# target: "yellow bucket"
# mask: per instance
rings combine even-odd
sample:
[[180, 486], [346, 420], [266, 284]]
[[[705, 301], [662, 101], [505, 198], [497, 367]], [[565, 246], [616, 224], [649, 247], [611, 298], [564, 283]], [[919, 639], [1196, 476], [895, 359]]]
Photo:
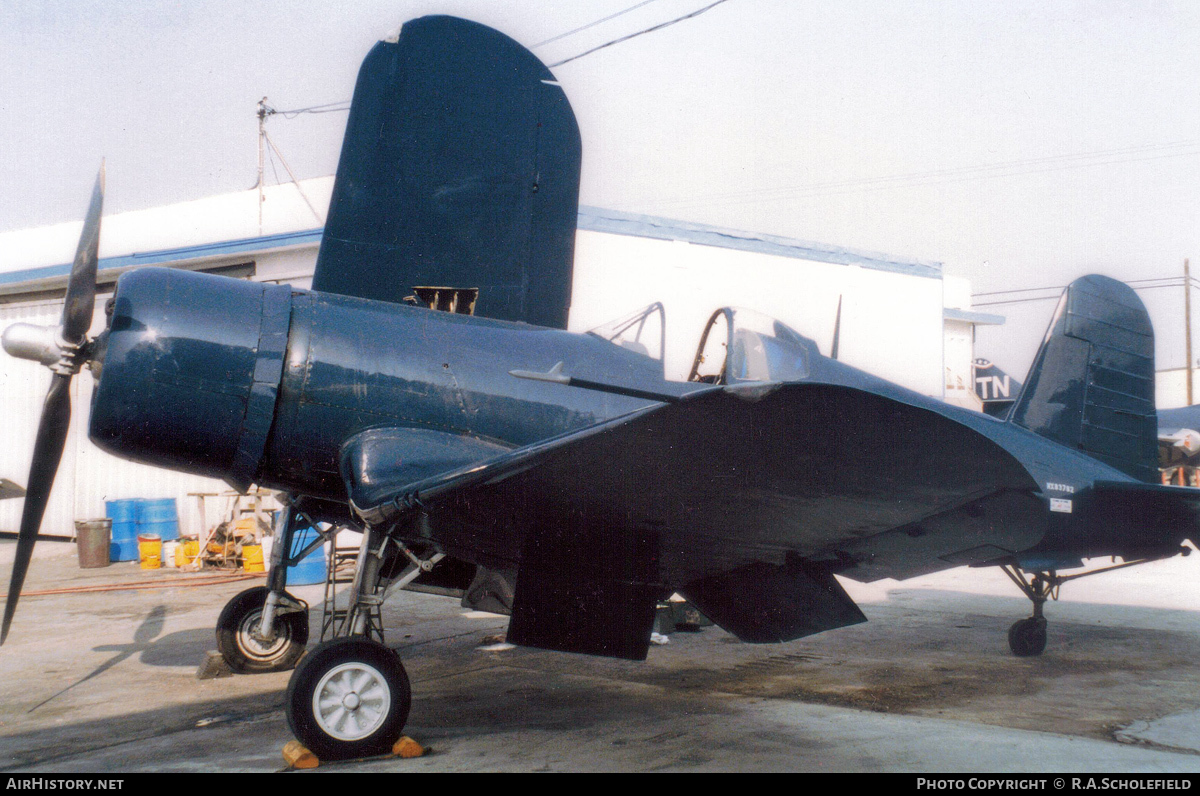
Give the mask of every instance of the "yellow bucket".
[[138, 542], [139, 560], [141, 569], [157, 569], [162, 567], [162, 544], [161, 537], [156, 534], [138, 534]]
[[261, 572], [265, 571], [263, 552], [261, 545], [255, 544], [248, 544], [243, 546], [242, 550], [243, 558], [243, 569], [247, 572]]
[[176, 567], [182, 567], [193, 563], [199, 554], [199, 540], [195, 538], [183, 538], [180, 543], [176, 548]]

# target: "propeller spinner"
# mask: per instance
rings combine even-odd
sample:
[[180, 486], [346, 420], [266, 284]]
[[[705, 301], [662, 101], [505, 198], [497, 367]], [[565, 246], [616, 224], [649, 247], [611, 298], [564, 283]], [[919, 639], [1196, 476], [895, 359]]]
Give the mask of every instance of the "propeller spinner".
[[104, 191], [105, 173], [103, 163], [98, 174], [69, 278], [61, 321], [57, 327], [40, 327], [28, 324], [14, 324], [3, 332], [3, 348], [12, 356], [37, 361], [50, 367], [54, 374], [46, 397], [37, 432], [11, 577], [0, 634], [0, 645], [6, 640], [66, 441], [71, 411], [69, 387], [72, 378], [87, 358], [89, 346], [86, 335], [91, 325], [95, 301], [99, 234]]

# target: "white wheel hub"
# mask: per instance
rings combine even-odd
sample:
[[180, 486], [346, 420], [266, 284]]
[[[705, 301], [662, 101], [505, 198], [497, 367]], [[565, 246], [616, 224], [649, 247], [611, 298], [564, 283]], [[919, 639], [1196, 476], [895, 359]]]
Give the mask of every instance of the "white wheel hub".
[[391, 710], [391, 691], [383, 674], [371, 665], [356, 661], [342, 664], [333, 668], [318, 681], [312, 698], [313, 716], [323, 732], [340, 741], [355, 741], [368, 737], [385, 722]]

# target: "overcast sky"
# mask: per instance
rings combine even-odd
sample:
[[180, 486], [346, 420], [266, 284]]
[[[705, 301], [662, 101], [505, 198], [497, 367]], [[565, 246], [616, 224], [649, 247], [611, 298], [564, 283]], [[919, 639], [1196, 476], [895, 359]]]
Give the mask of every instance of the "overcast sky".
[[[1180, 275], [1185, 256], [1200, 270], [1200, 8], [1196, 2], [869, 0], [727, 0], [701, 15], [555, 68], [576, 112], [585, 144], [581, 202], [943, 262], [947, 273], [969, 277], [976, 292], [1058, 285], [1092, 270], [1126, 280]], [[280, 110], [348, 100], [361, 59], [377, 39], [409, 18], [447, 12], [491, 25], [530, 46], [634, 6], [638, 0], [444, 0], [440, 2], [192, 0], [6, 0], [0, 8], [0, 231], [79, 219], [101, 156], [108, 162], [108, 213], [250, 188], [256, 169], [256, 102], [264, 95]], [[269, 131], [299, 178], [334, 172], [346, 113], [271, 118]], [[627, 13], [534, 50], [547, 64], [707, 6], [714, 0], [653, 0]], [[1009, 317], [1008, 325], [981, 333], [976, 351], [1020, 375], [1029, 364], [1053, 306], [1047, 301], [983, 308]], [[1143, 291], [1159, 334], [1159, 368], [1183, 366], [1182, 287]]]

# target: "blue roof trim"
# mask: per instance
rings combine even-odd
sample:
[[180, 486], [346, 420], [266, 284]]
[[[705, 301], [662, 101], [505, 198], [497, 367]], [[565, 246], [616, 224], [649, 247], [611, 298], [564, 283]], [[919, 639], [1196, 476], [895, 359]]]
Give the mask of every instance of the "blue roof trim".
[[697, 244], [835, 264], [854, 265], [897, 273], [941, 279], [943, 265], [938, 262], [917, 260], [770, 235], [742, 231], [656, 217], [581, 206], [578, 221], [578, 229], [631, 236], [680, 241]]
[[948, 307], [943, 309], [943, 315], [945, 319], [967, 322], [978, 325], [1003, 325], [1006, 320], [1005, 316], [979, 312], [969, 311]]
[[[589, 207], [579, 207], [578, 229], [654, 239], [669, 240], [828, 263], [860, 266], [889, 272], [940, 279], [942, 275], [942, 263], [916, 260], [775, 236], [729, 229], [681, 221]], [[270, 249], [320, 243], [324, 228], [226, 241], [99, 259], [99, 271], [111, 269], [255, 252]], [[0, 273], [0, 285], [69, 275], [70, 263]]]
[[[100, 259], [97, 266], [100, 271], [131, 266], [148, 265], [224, 255], [234, 255], [272, 249], [320, 242], [323, 228], [211, 243]], [[68, 275], [72, 266], [68, 264], [47, 266], [4, 273], [0, 273], [0, 284], [9, 284]]]

